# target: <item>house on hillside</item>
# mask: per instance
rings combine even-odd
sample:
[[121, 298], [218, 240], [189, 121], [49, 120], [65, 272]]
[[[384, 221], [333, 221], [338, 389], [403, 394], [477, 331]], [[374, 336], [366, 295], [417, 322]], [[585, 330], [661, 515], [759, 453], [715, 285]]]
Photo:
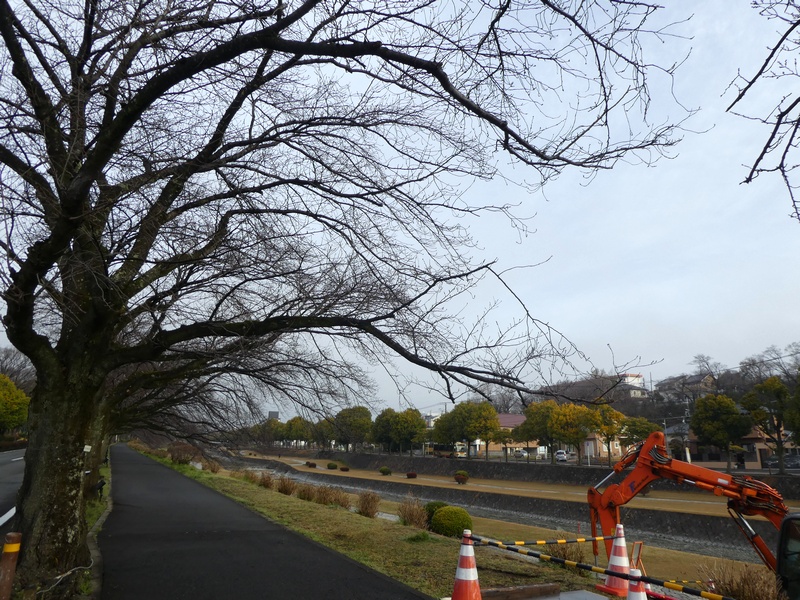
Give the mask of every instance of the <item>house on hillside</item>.
[[533, 394], [543, 399], [552, 398], [558, 401], [564, 400], [568, 401], [591, 402], [601, 399], [610, 402], [629, 400], [646, 400], [650, 395], [644, 384], [644, 377], [639, 374], [620, 374], [618, 375], [601, 375], [570, 382], [562, 382], [540, 388]]
[[660, 396], [664, 401], [673, 402], [684, 402], [693, 403], [696, 399], [715, 392], [717, 388], [716, 378], [710, 374], [697, 374], [693, 375], [681, 375], [668, 378], [656, 383], [654, 391], [656, 395]]

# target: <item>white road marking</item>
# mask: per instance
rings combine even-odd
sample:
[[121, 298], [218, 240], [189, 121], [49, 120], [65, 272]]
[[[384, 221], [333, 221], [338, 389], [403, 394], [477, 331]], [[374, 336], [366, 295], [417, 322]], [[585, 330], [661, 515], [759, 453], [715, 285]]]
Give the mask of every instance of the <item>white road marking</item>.
[[14, 516], [15, 512], [15, 507], [13, 507], [8, 511], [1, 517], [0, 518], [0, 527], [4, 524]]

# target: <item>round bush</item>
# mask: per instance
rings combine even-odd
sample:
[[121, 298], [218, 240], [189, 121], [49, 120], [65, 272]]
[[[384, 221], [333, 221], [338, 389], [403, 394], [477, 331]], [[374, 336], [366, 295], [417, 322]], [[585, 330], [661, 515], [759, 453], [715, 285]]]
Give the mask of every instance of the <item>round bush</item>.
[[349, 471], [349, 467], [345, 466], [342, 466], [338, 469], [343, 472], [347, 472]]
[[453, 506], [444, 506], [435, 511], [431, 520], [431, 530], [436, 533], [449, 537], [460, 537], [465, 529], [472, 529], [472, 521], [470, 516], [466, 510], [462, 508]]
[[307, 467], [312, 468], [316, 468], [316, 463], [309, 461], [306, 463]]
[[390, 468], [386, 466], [384, 466], [379, 469], [380, 474], [385, 476], [390, 475], [391, 475], [392, 472]]
[[453, 474], [456, 476], [458, 476], [469, 477], [468, 472], [464, 470], [458, 470]]
[[426, 504], [425, 508], [427, 515], [427, 520], [429, 529], [434, 514], [437, 510], [448, 505], [446, 502], [438, 501], [433, 501]]
[[334, 462], [330, 462], [327, 464], [327, 468], [330, 470], [334, 470], [338, 469], [338, 464]]
[[415, 478], [417, 477], [417, 473], [415, 472], [407, 472], [406, 474], [407, 478], [412, 479], [410, 478]]

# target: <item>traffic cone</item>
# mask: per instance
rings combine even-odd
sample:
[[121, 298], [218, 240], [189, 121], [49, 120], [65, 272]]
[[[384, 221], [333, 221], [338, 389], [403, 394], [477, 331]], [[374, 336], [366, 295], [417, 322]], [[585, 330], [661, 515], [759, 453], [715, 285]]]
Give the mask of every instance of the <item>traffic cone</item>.
[[460, 552], [458, 565], [455, 577], [455, 582], [452, 596], [452, 600], [481, 600], [481, 593], [479, 584], [476, 564], [470, 530], [464, 530]]
[[[648, 600], [648, 598], [645, 583], [640, 580], [635, 580], [631, 579], [629, 583], [627, 598], [626, 600]], [[633, 578], [638, 578], [642, 576], [642, 572], [638, 569], [632, 568], [630, 570], [630, 576]]]
[[[622, 524], [617, 524], [615, 538], [612, 547], [612, 552], [609, 558], [608, 570], [614, 572], [628, 575], [630, 571], [630, 567], [624, 533]], [[608, 575], [604, 584], [597, 584], [596, 589], [611, 595], [621, 597], [627, 596], [629, 587], [628, 580], [618, 577], [612, 575]]]

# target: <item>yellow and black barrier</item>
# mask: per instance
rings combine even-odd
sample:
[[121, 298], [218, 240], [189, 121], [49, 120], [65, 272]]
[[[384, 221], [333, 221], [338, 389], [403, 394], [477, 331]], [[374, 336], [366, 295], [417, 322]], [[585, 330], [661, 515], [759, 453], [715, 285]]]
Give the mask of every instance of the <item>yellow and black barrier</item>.
[[612, 539], [616, 539], [616, 536], [600, 536], [584, 538], [578, 538], [570, 540], [559, 539], [553, 540], [521, 541], [513, 541], [497, 542], [506, 546], [522, 546], [545, 545], [580, 543], [602, 541]]
[[493, 546], [505, 550], [518, 553], [545, 561], [615, 577], [627, 580], [641, 581], [690, 595], [697, 596], [710, 600], [736, 600], [730, 597], [694, 589], [672, 582], [656, 579], [648, 576], [632, 577], [627, 574], [560, 558], [552, 556], [516, 545], [508, 545], [498, 541], [474, 535], [470, 536], [475, 545]]

